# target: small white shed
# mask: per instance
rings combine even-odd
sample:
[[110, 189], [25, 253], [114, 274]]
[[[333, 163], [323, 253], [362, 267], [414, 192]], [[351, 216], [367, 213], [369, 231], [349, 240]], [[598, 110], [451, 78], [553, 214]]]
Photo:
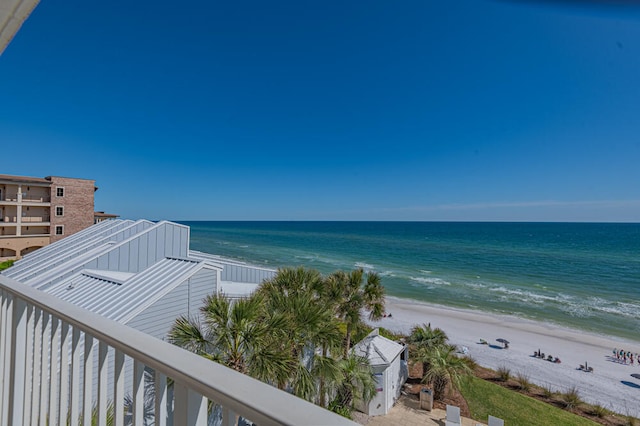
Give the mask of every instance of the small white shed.
[[356, 401], [356, 408], [366, 414], [371, 416], [387, 414], [401, 394], [402, 387], [408, 377], [407, 356], [408, 352], [406, 346], [392, 341], [380, 335], [379, 330], [375, 329], [366, 337], [354, 346], [352, 351], [358, 355], [368, 358], [373, 370], [376, 381], [376, 396], [368, 403], [361, 401]]

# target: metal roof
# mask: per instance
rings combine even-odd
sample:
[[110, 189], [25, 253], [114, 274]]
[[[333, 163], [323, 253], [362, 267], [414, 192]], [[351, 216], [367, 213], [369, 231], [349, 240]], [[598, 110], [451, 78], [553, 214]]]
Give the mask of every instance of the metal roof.
[[391, 340], [379, 335], [379, 330], [375, 328], [369, 335], [359, 342], [353, 347], [352, 351], [358, 355], [368, 358], [371, 365], [373, 366], [388, 365], [404, 350], [404, 346]]
[[110, 275], [110, 271], [94, 270], [85, 270], [60, 282], [49, 288], [47, 292], [79, 306], [114, 320], [125, 323], [161, 298], [202, 268], [210, 266], [205, 263], [187, 259], [165, 258], [140, 273], [124, 275]]
[[226, 258], [222, 256], [198, 251], [193, 250], [189, 250], [189, 258], [193, 258], [198, 259], [205, 260], [222, 265], [226, 265], [241, 266], [249, 267], [253, 269], [276, 273], [277, 271], [276, 269], [263, 267], [252, 265], [242, 261]]
[[[70, 243], [71, 247], [67, 248], [64, 243], [66, 239], [44, 247], [55, 252], [41, 260], [36, 261], [31, 257], [27, 263], [25, 256], [20, 271], [14, 271], [12, 267], [2, 272], [2, 274], [37, 288], [43, 289], [63, 278], [78, 271], [83, 263], [87, 263], [138, 239], [144, 234], [166, 226], [178, 227], [188, 229], [188, 226], [165, 221], [155, 223], [143, 220], [132, 223], [128, 221], [113, 220], [105, 225], [128, 222], [123, 229], [106, 230], [106, 235], [101, 234], [93, 238], [87, 238], [79, 244]], [[97, 224], [81, 232], [97, 228], [102, 224]], [[75, 234], [69, 237], [75, 241], [80, 238]], [[140, 254], [130, 253], [130, 257], [136, 257]], [[184, 253], [189, 249], [185, 246]]]
[[95, 249], [99, 247], [108, 248], [107, 244], [123, 240], [127, 233], [137, 233], [141, 230], [151, 227], [154, 223], [147, 221], [134, 222], [129, 220], [117, 221], [106, 221], [92, 226], [52, 244], [37, 250], [18, 261], [10, 268], [4, 271], [2, 275], [24, 282], [47, 273], [55, 266], [64, 264], [90, 251], [96, 254]]
[[[29, 254], [2, 273], [23, 283], [55, 295], [80, 306], [123, 323], [131, 319], [192, 275], [203, 268], [218, 270], [218, 289], [232, 297], [244, 297], [252, 293], [258, 286], [258, 278], [270, 277], [276, 270], [254, 267], [245, 263], [205, 253], [188, 251], [189, 237], [169, 238], [175, 230], [189, 230], [187, 226], [165, 221], [156, 223], [144, 220], [134, 222], [129, 220], [110, 220], [97, 224]], [[227, 268], [241, 268], [244, 273], [230, 279], [220, 277]], [[120, 268], [118, 259], [123, 259], [126, 265], [140, 265], [140, 269], [128, 266]], [[166, 237], [155, 239], [160, 233]], [[113, 253], [114, 264], [109, 261]], [[166, 243], [172, 248], [167, 252]], [[178, 258], [184, 254], [189, 257]]]

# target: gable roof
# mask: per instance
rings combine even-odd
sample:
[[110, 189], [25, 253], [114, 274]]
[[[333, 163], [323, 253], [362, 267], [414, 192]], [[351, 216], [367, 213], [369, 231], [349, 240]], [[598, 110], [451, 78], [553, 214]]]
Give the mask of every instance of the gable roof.
[[404, 346], [391, 340], [379, 335], [379, 329], [375, 329], [362, 340], [355, 345], [351, 350], [356, 354], [367, 358], [372, 366], [390, 365], [395, 358], [402, 352], [404, 351]]
[[122, 323], [127, 322], [199, 271], [205, 269], [216, 271], [216, 285], [210, 291], [223, 291], [233, 297], [243, 297], [253, 292], [259, 283], [275, 274], [275, 270], [256, 267], [240, 262], [209, 254], [189, 251], [189, 226], [166, 221], [154, 222], [145, 220], [133, 221], [116, 219], [98, 223], [86, 229], [26, 255], [11, 267], [0, 273], [22, 283], [52, 294], [77, 305]]

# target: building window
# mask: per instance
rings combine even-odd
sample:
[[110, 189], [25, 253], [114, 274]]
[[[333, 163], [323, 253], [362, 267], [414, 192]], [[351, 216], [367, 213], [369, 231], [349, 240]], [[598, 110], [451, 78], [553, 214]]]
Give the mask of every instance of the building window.
[[55, 215], [58, 216], [63, 216], [64, 214], [64, 207], [62, 206], [57, 206], [55, 209]]
[[64, 187], [57, 187], [56, 190], [56, 196], [59, 197], [63, 197], [64, 195]]
[[64, 235], [64, 226], [62, 225], [60, 225], [55, 227], [55, 235]]

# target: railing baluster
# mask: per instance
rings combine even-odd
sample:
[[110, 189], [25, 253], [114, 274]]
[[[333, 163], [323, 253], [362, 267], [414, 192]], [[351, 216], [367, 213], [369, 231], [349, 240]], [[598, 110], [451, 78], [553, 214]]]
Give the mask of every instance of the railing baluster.
[[60, 321], [57, 317], [52, 317], [51, 322], [50, 368], [50, 383], [49, 416], [49, 424], [59, 424], [58, 418], [59, 410], [58, 412], [59, 397], [58, 393], [59, 389], [59, 377], [60, 339], [60, 335], [59, 335], [61, 326]]
[[145, 394], [144, 365], [142, 362], [135, 360], [134, 363], [133, 392], [133, 405], [132, 409], [133, 423], [134, 426], [144, 426], [145, 402]]
[[71, 337], [69, 331], [69, 324], [63, 321], [61, 325], [60, 354], [60, 372], [59, 395], [59, 424], [67, 424], [69, 411], [69, 349]]
[[207, 405], [206, 398], [196, 392], [181, 384], [174, 383], [174, 425], [197, 426], [206, 426], [207, 422]]
[[8, 392], [6, 388], [8, 385], [7, 375], [9, 370], [5, 365], [8, 361], [9, 357], [9, 351], [10, 347], [6, 344], [8, 333], [11, 328], [10, 324], [7, 320], [7, 312], [8, 302], [10, 297], [8, 293], [3, 290], [1, 293], [2, 301], [0, 308], [0, 320], [2, 323], [2, 327], [0, 327], [0, 355], [3, 355], [0, 359], [0, 424], [6, 424], [7, 419], [5, 416], [7, 404]]
[[25, 301], [14, 296], [12, 314], [13, 314], [11, 334], [11, 350], [12, 354], [10, 368], [10, 390], [9, 420], [8, 424], [19, 425], [23, 424], [25, 380], [26, 372], [26, 360], [24, 356], [27, 344], [26, 340], [27, 332], [27, 305]]
[[[353, 423], [255, 380], [118, 323], [0, 275], [0, 424], [77, 425], [81, 417], [83, 425], [90, 426], [95, 420], [102, 425], [115, 414], [117, 425], [129, 420], [130, 413], [136, 425], [145, 424], [145, 365], [155, 370], [155, 424], [195, 425], [206, 424], [208, 398], [217, 401], [222, 408], [224, 425], [237, 425], [238, 415], [250, 418], [262, 425], [291, 424], [324, 424], [349, 425]], [[123, 398], [124, 394], [125, 356], [132, 358], [134, 365], [133, 406], [131, 412], [124, 413]], [[109, 355], [112, 348], [114, 352], [114, 375], [110, 376]], [[251, 400], [247, 400], [247, 389], [255, 390]], [[111, 397], [116, 406], [112, 413], [109, 403]], [[174, 379], [175, 385], [168, 386], [168, 376]], [[115, 381], [113, 389], [108, 388], [110, 379]], [[84, 332], [84, 359], [81, 339]]]
[[163, 374], [156, 370], [155, 375], [155, 424], [159, 426], [165, 426], [167, 419], [167, 376]]
[[35, 314], [36, 314], [34, 332], [34, 343], [33, 350], [34, 354], [33, 363], [32, 387], [33, 393], [32, 397], [31, 418], [31, 425], [37, 425], [38, 423], [40, 404], [40, 388], [42, 369], [41, 371], [42, 363], [42, 337], [43, 317], [43, 313], [41, 309], [37, 308]]
[[225, 426], [237, 426], [236, 415], [232, 410], [225, 406], [223, 406], [222, 409], [222, 425]]
[[72, 335], [72, 351], [71, 362], [72, 366], [71, 371], [71, 389], [70, 418], [70, 426], [77, 426], [79, 421], [80, 411], [79, 407], [80, 405], [80, 372], [81, 358], [80, 341], [81, 333], [79, 329], [74, 325]]
[[83, 401], [83, 426], [92, 426], [92, 416], [93, 402], [92, 398], [93, 394], [93, 364], [94, 354], [93, 337], [85, 332], [84, 351], [84, 365], [83, 369], [84, 379], [83, 392], [84, 390]]
[[98, 426], [107, 426], [108, 391], [107, 387], [108, 379], [108, 364], [107, 360], [108, 350], [108, 346], [105, 342], [99, 341], [98, 350]]
[[24, 405], [23, 424], [27, 425], [31, 423], [31, 409], [33, 390], [32, 383], [32, 379], [34, 360], [34, 342], [35, 316], [34, 307], [31, 305], [27, 305], [27, 320], [25, 360], [24, 393]]
[[113, 375], [114, 381], [114, 402], [113, 400], [114, 408], [114, 426], [124, 426], [124, 354], [120, 351], [116, 349], [114, 352], [114, 371]]
[[49, 424], [48, 420], [49, 392], [49, 375], [51, 368], [49, 355], [50, 347], [51, 315], [43, 311], [43, 314], [41, 358], [40, 393], [40, 404], [39, 423], [41, 426], [45, 426]]

